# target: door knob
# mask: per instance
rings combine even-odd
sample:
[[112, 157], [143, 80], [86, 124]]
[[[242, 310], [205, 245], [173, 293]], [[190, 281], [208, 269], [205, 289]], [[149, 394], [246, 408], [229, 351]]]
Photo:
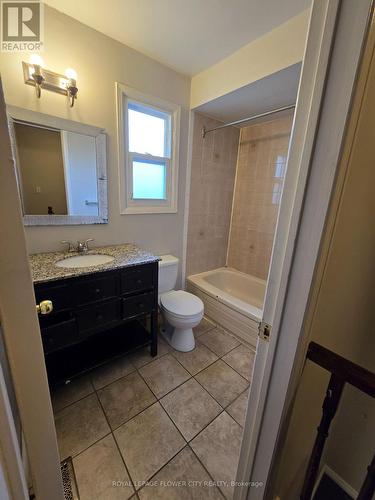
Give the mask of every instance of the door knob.
[[40, 314], [44, 315], [49, 314], [53, 311], [53, 304], [51, 300], [44, 300], [37, 304], [36, 307], [37, 313]]

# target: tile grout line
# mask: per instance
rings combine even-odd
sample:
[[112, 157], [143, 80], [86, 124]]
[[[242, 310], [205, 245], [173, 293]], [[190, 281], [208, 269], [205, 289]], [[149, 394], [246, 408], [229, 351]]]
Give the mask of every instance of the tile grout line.
[[[195, 375], [191, 376], [201, 387], [204, 391], [208, 393], [224, 410], [231, 404], [244, 392], [248, 389], [248, 387], [234, 398], [228, 405], [224, 406], [200, 383], [198, 379], [196, 379], [196, 376], [207, 368], [208, 368], [221, 359], [222, 358], [218, 358], [217, 360], [199, 372]], [[177, 386], [162, 397], [166, 396], [168, 394], [182, 385], [189, 380], [189, 379]], [[177, 358], [175, 358], [178, 363], [184, 368], [183, 366]], [[229, 368], [234, 369], [228, 365], [228, 364], [224, 362]], [[247, 380], [239, 374], [242, 378], [244, 380], [247, 382]]]
[[[147, 482], [148, 482], [152, 480], [161, 470], [165, 467], [181, 452], [188, 446], [188, 444], [184, 439], [185, 443], [184, 446], [177, 451], [174, 455], [153, 474], [148, 478], [144, 480]], [[136, 490], [137, 493], [141, 491], [142, 489], [146, 487], [146, 485], [142, 485], [138, 490]]]
[[[73, 461], [82, 454], [88, 450], [93, 446], [99, 442], [103, 439], [107, 437], [113, 433], [110, 431], [108, 433], [96, 440], [91, 444], [87, 447], [83, 449], [83, 450], [76, 454], [71, 456]], [[67, 457], [62, 460], [66, 460]]]
[[[147, 384], [144, 380], [140, 373], [138, 373], [138, 370], [135, 370], [142, 380], [142, 381], [146, 383], [147, 388], [150, 390], [152, 395], [155, 399], [155, 400], [148, 404], [141, 410], [127, 419], [122, 422], [118, 426], [114, 427], [110, 426], [108, 418], [108, 423], [112, 433], [116, 431], [125, 424], [129, 422], [134, 418], [140, 414], [154, 404], [158, 400], [156, 396], [151, 390]], [[103, 405], [102, 405], [99, 394], [97, 394], [97, 396], [99, 400], [106, 417], [107, 418], [106, 412]], [[130, 375], [134, 373], [133, 371], [132, 373], [128, 375]], [[127, 376], [123, 377], [121, 378], [127, 378], [125, 377]]]
[[[127, 466], [124, 458], [122, 454], [115, 436], [103, 406], [98, 394], [96, 391], [96, 395], [99, 402], [99, 404], [106, 419], [108, 425], [111, 431], [110, 433], [115, 443], [116, 448], [118, 451], [120, 455], [121, 460], [124, 466], [130, 480], [131, 481], [134, 492], [136, 492], [136, 490], [134, 486], [134, 482], [129, 470]], [[129, 498], [131, 498], [132, 494]]]
[[215, 355], [217, 359], [211, 362], [207, 365], [193, 374], [188, 370], [176, 356], [173, 352], [171, 352], [172, 356], [182, 365], [184, 369], [188, 371], [191, 376], [193, 377], [213, 364], [219, 359], [221, 359], [206, 346], [203, 343], [202, 346], [208, 349], [211, 353]]
[[[250, 386], [251, 380], [249, 381], [240, 373], [233, 367], [226, 362], [223, 358], [230, 353], [242, 345], [244, 346], [251, 351], [251, 349], [246, 345], [240, 341], [235, 337], [231, 336], [226, 330], [222, 330], [226, 333], [239, 342], [239, 344], [231, 349], [227, 352], [220, 356], [216, 353], [208, 346], [202, 342], [201, 343], [221, 360], [234, 370], [245, 380], [246, 380]], [[257, 353], [254, 353], [254, 358], [256, 354]], [[203, 335], [209, 332], [205, 332]], [[208, 331], [212, 331], [212, 328], [211, 330]]]
[[[233, 367], [226, 362], [223, 358], [220, 358], [225, 364], [236, 372], [242, 379], [246, 381], [249, 386], [250, 386], [251, 382], [252, 381], [247, 379]], [[229, 354], [228, 352], [227, 354]]]
[[[70, 403], [56, 411], [53, 411], [54, 417], [58, 415], [63, 411], [77, 403], [78, 403], [88, 397], [91, 396], [96, 392], [94, 388], [93, 388], [92, 392], [89, 393]], [[51, 399], [52, 401], [52, 398]]]
[[154, 391], [153, 391], [151, 387], [147, 382], [143, 375], [142, 375], [138, 369], [137, 369], [140, 376], [157, 400], [161, 399], [182, 385], [193, 377], [178, 361], [173, 355], [173, 360], [174, 358], [187, 373], [188, 373], [189, 377], [181, 383], [176, 386], [161, 396], [156, 395]]
[[[215, 484], [216, 482], [216, 481], [206, 467], [190, 445], [190, 443], [189, 442], [188, 446], [192, 452], [195, 457], [203, 468]], [[226, 498], [219, 487], [215, 485], [216, 489], [217, 489], [224, 499], [226, 499]]]

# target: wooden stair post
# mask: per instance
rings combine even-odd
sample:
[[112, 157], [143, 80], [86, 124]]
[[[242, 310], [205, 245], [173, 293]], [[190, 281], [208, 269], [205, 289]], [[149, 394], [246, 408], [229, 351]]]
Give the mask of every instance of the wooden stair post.
[[372, 460], [372, 461], [367, 470], [367, 474], [358, 496], [357, 500], [370, 500], [373, 496], [375, 488], [375, 454]]
[[319, 426], [317, 430], [317, 434], [312, 452], [310, 458], [300, 498], [303, 500], [310, 500], [318, 472], [320, 462], [326, 439], [328, 437], [330, 425], [336, 413], [345, 383], [342, 379], [333, 374], [332, 373], [329, 383], [324, 401], [322, 406], [323, 412]]

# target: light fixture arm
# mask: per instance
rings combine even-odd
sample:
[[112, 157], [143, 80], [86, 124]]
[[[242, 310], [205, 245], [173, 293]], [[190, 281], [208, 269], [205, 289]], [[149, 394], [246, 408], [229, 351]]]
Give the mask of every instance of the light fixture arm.
[[41, 89], [44, 78], [41, 70], [41, 66], [40, 66], [36, 64], [34, 66], [34, 71], [31, 75], [35, 82], [36, 95], [38, 99], [39, 98], [41, 97]]
[[73, 107], [74, 105], [75, 100], [77, 97], [78, 89], [76, 85], [76, 81], [72, 79], [70, 79], [69, 83], [67, 88], [70, 105], [70, 107]]

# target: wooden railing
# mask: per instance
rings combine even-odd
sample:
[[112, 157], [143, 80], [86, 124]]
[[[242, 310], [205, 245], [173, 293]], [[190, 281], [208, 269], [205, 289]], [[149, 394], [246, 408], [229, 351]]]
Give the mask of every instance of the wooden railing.
[[[347, 383], [374, 398], [375, 396], [375, 374], [338, 355], [333, 352], [314, 342], [310, 342], [306, 358], [329, 371], [331, 375], [326, 394], [323, 404], [321, 421], [317, 430], [317, 434], [308, 465], [300, 498], [302, 500], [311, 500], [312, 493], [317, 477], [319, 466], [325, 443], [329, 433], [330, 425], [336, 413], [345, 384]], [[371, 500], [375, 489], [375, 454], [367, 470], [367, 473], [358, 496], [356, 500]]]

